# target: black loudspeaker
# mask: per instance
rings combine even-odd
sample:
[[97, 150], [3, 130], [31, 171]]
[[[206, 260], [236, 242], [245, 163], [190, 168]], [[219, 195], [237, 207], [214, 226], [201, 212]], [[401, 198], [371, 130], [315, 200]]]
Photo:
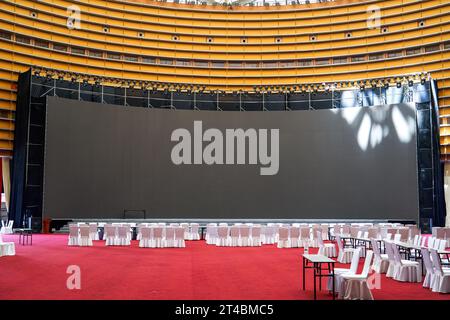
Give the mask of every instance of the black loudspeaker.
[[42, 218], [40, 217], [33, 217], [29, 220], [31, 220], [31, 226], [30, 226], [34, 233], [40, 233], [42, 229]]
[[430, 218], [420, 218], [420, 225], [421, 233], [424, 234], [431, 234], [432, 232], [432, 219]]

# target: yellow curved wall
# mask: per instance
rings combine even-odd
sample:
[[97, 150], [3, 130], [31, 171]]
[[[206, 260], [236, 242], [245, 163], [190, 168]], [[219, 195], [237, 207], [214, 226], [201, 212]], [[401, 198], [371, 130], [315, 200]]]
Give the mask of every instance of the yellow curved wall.
[[[411, 0], [339, 1], [319, 4], [261, 7], [237, 7], [190, 5], [145, 1], [126, 1], [0, 0], [0, 155], [11, 155], [13, 134], [17, 75], [32, 66], [43, 67], [104, 77], [156, 82], [201, 85], [211, 89], [232, 90], [251, 89], [255, 86], [282, 85], [290, 86], [314, 83], [346, 81], [389, 77], [425, 71], [438, 80], [441, 112], [441, 152], [450, 156], [450, 111], [450, 2], [446, 0]], [[80, 29], [69, 29], [67, 24], [70, 13], [67, 8], [80, 9]], [[374, 8], [381, 12], [380, 26], [374, 28], [370, 17]]]

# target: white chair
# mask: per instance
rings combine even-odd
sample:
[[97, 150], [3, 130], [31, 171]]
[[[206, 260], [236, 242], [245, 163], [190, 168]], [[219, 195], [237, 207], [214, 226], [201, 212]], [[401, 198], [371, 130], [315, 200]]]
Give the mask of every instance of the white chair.
[[446, 293], [450, 293], [450, 269], [443, 269], [440, 260], [439, 255], [435, 249], [430, 250], [431, 254], [432, 261], [434, 268], [434, 277], [431, 289], [434, 292]]
[[373, 249], [374, 254], [374, 258], [372, 266], [372, 270], [373, 270], [377, 273], [386, 273], [389, 267], [389, 262], [388, 255], [386, 254], [381, 254], [380, 247], [379, 249], [378, 243], [375, 239], [371, 239], [372, 251]]
[[318, 254], [320, 254], [329, 257], [337, 257], [337, 253], [336, 249], [335, 244], [331, 243], [324, 243], [323, 239], [322, 238], [322, 233], [319, 231], [317, 231], [317, 240], [318, 238], [319, 249]]
[[189, 236], [188, 240], [200, 240], [199, 228], [199, 224], [197, 223], [191, 223], [190, 225]]
[[218, 229], [217, 224], [208, 224], [207, 226], [206, 241], [207, 244], [212, 244], [216, 245], [218, 237]]
[[160, 248], [164, 247], [164, 242], [163, 235], [164, 227], [159, 225], [157, 226], [152, 228], [152, 232], [151, 245], [152, 248]]
[[118, 227], [114, 225], [105, 225], [104, 229], [105, 231], [105, 241], [106, 239], [105, 245], [108, 246], [112, 246], [116, 245], [117, 233], [117, 229]]
[[181, 227], [175, 228], [175, 234], [174, 247], [180, 248], [184, 248], [185, 246], [185, 227], [179, 226]]
[[141, 240], [142, 234], [142, 228], [147, 227], [147, 224], [145, 223], [141, 223], [137, 225], [137, 233], [136, 240]]
[[[353, 255], [350, 266], [350, 268], [334, 268], [335, 292], [339, 293], [340, 288], [342, 280], [341, 275], [346, 274], [356, 274], [358, 268], [360, 257], [361, 252], [362, 248], [356, 248]], [[332, 291], [332, 278], [328, 276], [328, 290]]]
[[239, 227], [239, 240], [238, 242], [239, 246], [249, 246], [250, 244], [250, 228], [247, 224], [246, 226], [243, 226]]
[[79, 245], [82, 246], [93, 246], [93, 244], [92, 240], [90, 236], [90, 229], [88, 225], [83, 225], [79, 227], [80, 232], [80, 236]]
[[364, 264], [363, 269], [361, 274], [344, 274], [341, 276], [342, 280], [339, 291], [339, 298], [347, 300], [373, 300], [373, 297], [369, 287], [367, 281], [372, 260], [373, 256], [373, 251], [367, 251]]
[[[235, 226], [231, 226], [229, 229], [227, 226], [221, 226], [217, 227], [217, 238], [215, 245], [219, 247], [233, 246], [237, 246], [238, 241], [239, 237], [239, 228]], [[230, 238], [228, 234], [228, 232], [233, 232], [234, 240], [234, 241], [230, 240]]]
[[276, 233], [275, 226], [267, 224], [269, 225], [262, 227], [262, 236], [262, 243], [265, 244], [272, 244], [276, 243]]
[[140, 232], [139, 247], [146, 248], [151, 247], [151, 233], [152, 229], [150, 227], [142, 226], [140, 228]]
[[310, 237], [310, 228], [308, 227], [301, 227], [300, 230], [300, 242], [302, 247], [309, 247], [311, 242]]
[[79, 246], [79, 227], [76, 225], [69, 225], [69, 234], [68, 245], [71, 246]]
[[0, 234], [13, 234], [13, 228], [14, 220], [9, 220], [7, 224], [5, 225], [2, 219], [2, 228], [0, 230]]
[[175, 233], [175, 229], [173, 226], [169, 226], [165, 228], [164, 247], [174, 247]]
[[289, 228], [285, 227], [280, 227], [279, 230], [278, 235], [277, 247], [280, 248], [288, 248], [289, 246]]
[[3, 239], [1, 234], [0, 236], [0, 257], [3, 256], [14, 256], [15, 254], [15, 246], [14, 242], [3, 242]]
[[90, 238], [93, 240], [99, 240], [99, 237], [97, 223], [89, 223], [89, 230]]
[[421, 267], [418, 261], [402, 260], [399, 252], [397, 245], [391, 243], [391, 249], [394, 253], [395, 265], [396, 270], [394, 271], [394, 275], [393, 279], [398, 281], [405, 282], [422, 282], [422, 276]]
[[396, 266], [394, 254], [391, 246], [394, 245], [389, 242], [390, 241], [385, 241], [385, 248], [389, 263], [388, 268], [386, 272], [386, 277], [391, 278], [393, 278], [395, 274], [396, 268]]
[[318, 240], [317, 237], [317, 232], [321, 232], [321, 230], [320, 226], [316, 225], [314, 225], [311, 229], [312, 231], [310, 235], [311, 235], [311, 239], [310, 244], [311, 247], [318, 248], [319, 246]]
[[131, 240], [130, 229], [128, 225], [124, 225], [122, 226], [118, 226], [117, 229], [117, 236], [116, 245], [123, 246], [129, 246], [131, 243], [130, 238]]
[[300, 228], [298, 227], [292, 227], [290, 228], [289, 237], [289, 247], [292, 248], [296, 248], [300, 247]]
[[251, 230], [251, 246], [261, 246], [262, 243], [261, 238], [261, 226], [253, 226]]
[[339, 252], [338, 253], [338, 259], [337, 257], [338, 262], [343, 263], [350, 263], [352, 259], [355, 249], [353, 248], [344, 248], [342, 240], [339, 235], [336, 235], [336, 241], [338, 245]]
[[180, 228], [181, 226], [184, 230], [184, 239], [186, 240], [190, 240], [190, 228], [188, 223], [180, 223]]
[[421, 247], [421, 253], [426, 272], [425, 278], [423, 283], [423, 287], [428, 288], [432, 288], [434, 283], [435, 274], [433, 265], [431, 259], [430, 253], [428, 249], [423, 247], [422, 249]]

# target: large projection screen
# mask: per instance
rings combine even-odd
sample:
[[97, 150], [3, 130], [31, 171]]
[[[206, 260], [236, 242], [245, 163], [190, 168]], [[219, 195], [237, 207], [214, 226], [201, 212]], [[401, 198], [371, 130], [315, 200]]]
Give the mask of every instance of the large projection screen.
[[[383, 219], [418, 220], [418, 196], [415, 109], [413, 104], [386, 105], [374, 107], [303, 111], [251, 112], [175, 110], [117, 106], [48, 97], [47, 107], [44, 182], [44, 216], [56, 219], [89, 218], [124, 218], [124, 210], [146, 210], [146, 218], [237, 219]], [[231, 148], [227, 149], [227, 130], [240, 129], [256, 132], [257, 144], [249, 142], [253, 136], [245, 141], [244, 164], [236, 164], [239, 151], [235, 145], [234, 164], [225, 164]], [[267, 175], [261, 175], [261, 168], [270, 167], [261, 163], [263, 157], [258, 157], [255, 164], [250, 163], [249, 150], [260, 152], [267, 145], [267, 154], [272, 156], [270, 164], [275, 169], [276, 141], [270, 142], [275, 129], [279, 130], [278, 151], [278, 171]], [[171, 156], [175, 146], [180, 147], [181, 140], [171, 141], [174, 130], [183, 128], [191, 135], [191, 149], [186, 148], [188, 139], [183, 140], [183, 151], [177, 154], [202, 163], [198, 164], [175, 164]], [[222, 151], [223, 164], [206, 164], [202, 156], [210, 143], [220, 139], [219, 134], [223, 137], [223, 148], [219, 149], [216, 143], [214, 151], [208, 150], [218, 163]], [[208, 141], [201, 141], [208, 129], [216, 134]], [[194, 122], [203, 124], [201, 130], [194, 128]], [[266, 131], [267, 137], [259, 133]]]

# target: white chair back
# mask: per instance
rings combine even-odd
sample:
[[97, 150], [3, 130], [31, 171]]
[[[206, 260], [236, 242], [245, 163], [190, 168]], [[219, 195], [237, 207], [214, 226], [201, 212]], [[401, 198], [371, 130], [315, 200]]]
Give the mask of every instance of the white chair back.
[[361, 274], [362, 276], [367, 278], [369, 273], [370, 268], [372, 261], [373, 255], [373, 251], [370, 250], [366, 252], [365, 262], [364, 263], [363, 269]]
[[89, 237], [89, 226], [85, 225], [87, 226], [81, 226], [79, 227], [80, 231], [80, 237], [83, 238]]
[[285, 241], [288, 240], [289, 236], [289, 228], [285, 227], [280, 227], [279, 230], [279, 240]]

